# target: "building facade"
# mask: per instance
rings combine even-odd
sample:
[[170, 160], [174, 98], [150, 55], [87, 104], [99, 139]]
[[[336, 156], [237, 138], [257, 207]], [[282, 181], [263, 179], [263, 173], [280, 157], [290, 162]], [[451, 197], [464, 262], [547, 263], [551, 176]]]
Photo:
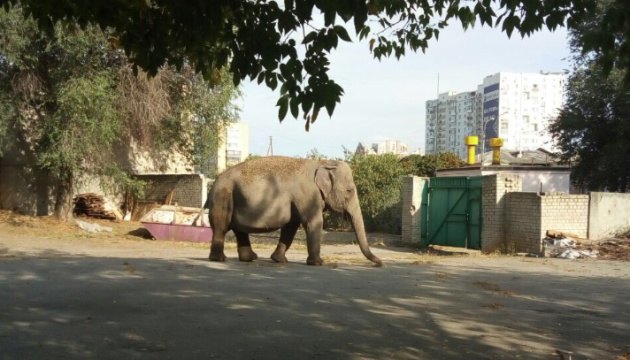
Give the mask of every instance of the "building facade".
[[552, 139], [547, 129], [551, 121], [557, 117], [564, 103], [564, 93], [565, 75], [561, 73], [506, 73], [502, 72], [486, 77], [483, 82], [483, 118], [486, 142], [486, 149], [490, 138], [495, 137], [500, 137], [504, 139], [504, 148], [521, 151], [542, 148], [548, 150], [554, 149]]
[[241, 123], [234, 123], [227, 126], [224, 133], [219, 147], [217, 151], [217, 155], [215, 159], [211, 159], [199, 172], [211, 177], [223, 171], [228, 167], [244, 161], [249, 155], [249, 129], [247, 124]]
[[478, 91], [474, 91], [458, 93], [452, 91], [438, 95], [438, 99], [432, 100], [426, 102], [426, 141], [425, 143], [426, 153], [435, 153], [452, 152], [463, 158], [466, 158], [466, 149], [463, 139], [467, 136], [478, 134], [481, 129], [482, 105], [482, 96]]
[[557, 117], [564, 102], [564, 93], [565, 75], [561, 73], [513, 73], [501, 72], [486, 77], [476, 91], [460, 93], [450, 92], [439, 95], [438, 99], [426, 101], [426, 153], [454, 152], [464, 159], [467, 155], [463, 137], [472, 135], [481, 137], [478, 151], [489, 149], [489, 138], [500, 137], [504, 139], [504, 148], [519, 151], [534, 150], [539, 148], [553, 150], [553, 143], [547, 128], [551, 121]]
[[407, 144], [401, 141], [395, 140], [388, 140], [377, 143], [373, 143], [369, 145], [365, 143], [359, 143], [355, 151], [355, 154], [365, 155], [370, 154], [386, 154], [405, 155], [409, 155], [409, 148]]
[[249, 130], [247, 124], [237, 123], [229, 126], [226, 130], [226, 136], [224, 145], [225, 147], [225, 156], [226, 166], [230, 166], [243, 161], [249, 156]]

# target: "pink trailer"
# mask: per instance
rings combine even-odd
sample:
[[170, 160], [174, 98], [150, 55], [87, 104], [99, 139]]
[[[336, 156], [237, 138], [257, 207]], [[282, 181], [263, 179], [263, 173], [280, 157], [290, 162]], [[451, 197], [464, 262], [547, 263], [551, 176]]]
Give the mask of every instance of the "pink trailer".
[[205, 210], [201, 220], [197, 219], [200, 208], [195, 208], [165, 205], [161, 207], [153, 209], [139, 220], [143, 224], [156, 240], [175, 241], [185, 241], [201, 243], [211, 242], [212, 236], [212, 230], [207, 221], [207, 210]]

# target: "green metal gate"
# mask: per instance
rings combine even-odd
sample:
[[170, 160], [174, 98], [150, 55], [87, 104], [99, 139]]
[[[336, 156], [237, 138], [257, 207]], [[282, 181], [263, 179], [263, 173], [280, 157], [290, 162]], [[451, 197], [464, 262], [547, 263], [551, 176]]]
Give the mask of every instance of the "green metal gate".
[[421, 245], [426, 246], [430, 244], [475, 249], [481, 249], [481, 235], [482, 213], [481, 209], [482, 191], [482, 176], [473, 177], [447, 177], [431, 178], [428, 187], [428, 193], [423, 198], [423, 204], [427, 204], [427, 209], [423, 216], [423, 221], [426, 213], [426, 226], [421, 226], [422, 232]]

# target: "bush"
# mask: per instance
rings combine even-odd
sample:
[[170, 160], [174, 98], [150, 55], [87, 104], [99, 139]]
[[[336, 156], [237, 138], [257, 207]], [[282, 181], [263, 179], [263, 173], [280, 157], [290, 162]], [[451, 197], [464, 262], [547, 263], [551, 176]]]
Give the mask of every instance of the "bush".
[[454, 153], [446, 152], [448, 153], [421, 155], [411, 155], [407, 156], [400, 161], [405, 170], [405, 174], [427, 177], [436, 177], [436, 171], [440, 169], [451, 168], [458, 168], [464, 165], [466, 163]]
[[336, 213], [330, 211], [326, 211], [323, 215], [324, 223], [324, 227], [329, 230], [342, 231], [351, 230], [352, 227], [349, 221], [344, 218], [344, 215]]
[[367, 231], [378, 231], [401, 234], [401, 196], [402, 176], [406, 174], [398, 156], [391, 154], [356, 156], [350, 161], [362, 209], [365, 226]]
[[[465, 164], [457, 155], [452, 153], [432, 154], [424, 156], [418, 155], [410, 155], [402, 159], [393, 154], [373, 155], [352, 155], [347, 153], [346, 160], [351, 166], [361, 205], [366, 231], [375, 231], [401, 234], [402, 176], [407, 175], [434, 177], [437, 170], [445, 168], [456, 168]], [[351, 230], [351, 225], [342, 215], [331, 213], [324, 213], [324, 225], [327, 229], [344, 230]]]

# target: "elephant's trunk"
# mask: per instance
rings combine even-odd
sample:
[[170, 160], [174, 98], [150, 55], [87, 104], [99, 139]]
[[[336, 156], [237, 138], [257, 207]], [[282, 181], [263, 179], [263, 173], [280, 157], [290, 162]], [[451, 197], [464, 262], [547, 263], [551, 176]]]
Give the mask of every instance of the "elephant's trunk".
[[383, 266], [381, 260], [373, 254], [370, 250], [365, 230], [364, 225], [362, 214], [359, 203], [357, 198], [355, 197], [346, 211], [346, 212], [349, 217], [355, 232], [356, 237], [360, 248], [365, 257], [375, 263], [379, 266]]

